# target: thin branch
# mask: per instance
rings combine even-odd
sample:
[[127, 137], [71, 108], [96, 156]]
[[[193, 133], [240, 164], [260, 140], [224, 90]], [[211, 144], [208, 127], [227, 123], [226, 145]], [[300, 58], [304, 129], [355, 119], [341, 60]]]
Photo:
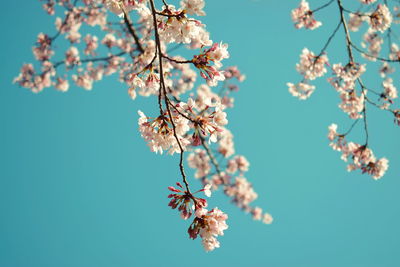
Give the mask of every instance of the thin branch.
[[[119, 53], [114, 55], [106, 56], [108, 57], [90, 58], [84, 59], [76, 62], [77, 64], [82, 63], [94, 62], [103, 61], [107, 61], [115, 57], [121, 56], [127, 53], [123, 51]], [[59, 61], [55, 63], [48, 69], [41, 74], [44, 74], [51, 70], [51, 68], [56, 68], [60, 66], [65, 65], [65, 61], [63, 60], [64, 61]]]
[[355, 45], [354, 44], [353, 42], [350, 42], [350, 44], [355, 50], [364, 55], [371, 58], [375, 58], [374, 59], [386, 62], [400, 62], [400, 60], [394, 60], [385, 58], [377, 57], [379, 56], [374, 56], [364, 51]]
[[343, 134], [341, 135], [345, 136], [349, 134], [358, 122], [360, 120], [358, 119], [354, 121], [348, 131], [347, 131]]
[[168, 60], [178, 64], [186, 64], [193, 63], [193, 61], [191, 60], [178, 60], [171, 58], [166, 55], [163, 54], [162, 57]]
[[[366, 106], [366, 102], [364, 99], [363, 104], [363, 112], [362, 110], [363, 116], [364, 128], [366, 136], [366, 139], [365, 146], [368, 146], [369, 136], [368, 128], [367, 117]], [[363, 83], [361, 79], [362, 78], [358, 78], [357, 80], [360, 85], [362, 89], [362, 93], [364, 96], [365, 99], [366, 97], [366, 88]]]
[[316, 12], [321, 10], [327, 7], [332, 4], [335, 0], [330, 0], [330, 1], [323, 5], [313, 10], [312, 9], [312, 13], [316, 13]]
[[321, 51], [317, 57], [317, 58], [321, 56], [325, 51], [336, 34], [338, 30], [339, 30], [342, 23], [342, 21], [340, 21], [335, 29], [328, 39], [324, 46], [321, 50]]
[[191, 118], [187, 115], [186, 115], [179, 110], [170, 100], [171, 99], [167, 98], [168, 103], [172, 106], [177, 113], [186, 119], [194, 123], [196, 123], [196, 121]]
[[144, 50], [142, 46], [139, 38], [137, 35], [133, 26], [133, 24], [130, 19], [129, 14], [123, 9], [124, 16], [124, 20], [125, 24], [127, 27], [129, 32], [134, 39], [138, 49], [141, 55], [142, 54], [144, 53]]
[[339, 8], [341, 21], [345, 32], [346, 41], [346, 45], [350, 61], [353, 62], [354, 62], [354, 58], [353, 53], [351, 47], [351, 43], [350, 34], [347, 25], [347, 23], [344, 17], [344, 9], [342, 5], [342, 0], [337, 0], [338, 6]]

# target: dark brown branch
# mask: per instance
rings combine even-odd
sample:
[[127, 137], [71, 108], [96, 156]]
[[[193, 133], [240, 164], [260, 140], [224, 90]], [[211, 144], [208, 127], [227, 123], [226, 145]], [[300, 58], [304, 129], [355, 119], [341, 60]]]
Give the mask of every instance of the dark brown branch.
[[178, 136], [176, 132], [176, 126], [174, 122], [168, 99], [166, 88], [164, 80], [164, 76], [162, 58], [163, 58], [161, 48], [161, 44], [158, 31], [158, 27], [157, 22], [155, 5], [153, 0], [150, 0], [150, 4], [152, 12], [154, 30], [155, 34], [155, 38], [159, 61], [160, 75], [160, 88], [164, 95], [165, 104], [172, 126], [173, 130], [173, 134], [179, 147], [180, 151], [180, 159], [179, 166], [182, 177], [183, 182], [185, 185], [187, 192], [191, 197], [196, 204], [196, 202], [190, 190], [189, 184], [188, 184], [184, 168], [183, 162], [184, 150]]
[[170, 100], [171, 99], [167, 98], [168, 103], [172, 106], [177, 113], [186, 119], [194, 123], [196, 123], [196, 121], [191, 118], [187, 115], [186, 115], [179, 110]]
[[126, 25], [129, 32], [134, 39], [137, 47], [141, 55], [142, 54], [144, 53], [144, 50], [142, 46], [139, 38], [135, 31], [134, 26], [133, 28], [133, 24], [131, 21], [129, 17], [129, 14], [123, 9], [124, 16], [124, 20], [125, 24]]
[[186, 64], [193, 63], [193, 61], [191, 60], [177, 60], [169, 57], [163, 54], [162, 57], [168, 60], [178, 64]]
[[[121, 56], [127, 53], [123, 51], [117, 54], [108, 56], [109, 57], [92, 58], [84, 59], [77, 62], [78, 64], [81, 63], [95, 62], [102, 61], [107, 61], [115, 57]], [[65, 61], [60, 61], [53, 64], [53, 67], [56, 68], [60, 66], [65, 64]]]
[[354, 58], [353, 53], [351, 47], [351, 43], [350, 34], [347, 25], [347, 23], [344, 17], [344, 9], [342, 5], [342, 0], [337, 0], [338, 5], [340, 13], [340, 17], [345, 33], [346, 41], [346, 45], [350, 61], [350, 62], [354, 62]]
[[[366, 136], [366, 139], [365, 146], [368, 146], [369, 136], [368, 128], [367, 117], [366, 106], [366, 102], [364, 99], [363, 104], [363, 112], [362, 110], [363, 116], [364, 128]], [[362, 93], [364, 96], [365, 99], [366, 97], [366, 89], [361, 79], [359, 78], [357, 79], [362, 89]]]
[[345, 136], [349, 134], [358, 122], [359, 120], [360, 119], [356, 119], [352, 124], [348, 131], [347, 131], [343, 134], [340, 136]]

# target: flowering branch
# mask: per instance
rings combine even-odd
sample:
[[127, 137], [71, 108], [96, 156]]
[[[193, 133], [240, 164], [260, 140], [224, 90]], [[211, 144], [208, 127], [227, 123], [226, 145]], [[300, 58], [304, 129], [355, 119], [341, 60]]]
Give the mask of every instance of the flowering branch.
[[[383, 92], [366, 88], [361, 77], [366, 70], [366, 64], [360, 64], [356, 60], [353, 50], [359, 52], [361, 56], [372, 62], [377, 61], [383, 62], [380, 72], [382, 79], [395, 71], [389, 64], [399, 62], [400, 54], [398, 47], [391, 40], [393, 16], [388, 6], [388, 2], [384, 0], [382, 4], [378, 4], [374, 6], [368, 6], [378, 0], [359, 0], [363, 5], [370, 8], [372, 12], [352, 12], [345, 8], [342, 0], [336, 0], [340, 21], [337, 27], [324, 46], [319, 55], [315, 56], [312, 52], [305, 48], [302, 53], [300, 63], [296, 65], [296, 69], [303, 77], [302, 81], [296, 84], [288, 83], [289, 90], [292, 95], [304, 100], [310, 97], [316, 88], [308, 82], [324, 75], [327, 71], [326, 67], [331, 68], [334, 77], [328, 78], [329, 83], [338, 91], [341, 101], [339, 106], [354, 122], [346, 133], [342, 134], [337, 133], [337, 124], [332, 124], [329, 128], [328, 138], [331, 142], [330, 146], [335, 150], [342, 152], [342, 159], [350, 162], [346, 168], [350, 171], [361, 169], [363, 173], [368, 173], [375, 179], [381, 178], [389, 167], [387, 158], [376, 159], [369, 147], [369, 130], [367, 115], [367, 104], [392, 113], [396, 124], [400, 125], [399, 118], [399, 109], [391, 108], [397, 95], [397, 90], [394, 86], [392, 78], [388, 78], [382, 82]], [[329, 65], [326, 49], [341, 25], [343, 29], [347, 54], [350, 61], [345, 65], [337, 64]], [[310, 10], [308, 2], [302, 0], [298, 8], [292, 10], [292, 17], [296, 28], [304, 28], [312, 30], [319, 28], [322, 24], [314, 18], [314, 12]], [[363, 122], [365, 135], [365, 145], [360, 145], [352, 142], [348, 142], [344, 139], [354, 128], [361, 118]], [[351, 39], [350, 31], [358, 31], [363, 22], [368, 22], [369, 28], [363, 37], [362, 47], [369, 47], [367, 52], [358, 47]], [[379, 35], [385, 32], [389, 43], [389, 57], [384, 57], [379, 56], [384, 39]], [[371, 92], [379, 97], [378, 102], [372, 100], [366, 95]], [[315, 10], [320, 10], [329, 6], [331, 2]], [[398, 8], [393, 6], [392, 13], [398, 12]], [[349, 14], [349, 21], [345, 17], [345, 13]], [[359, 91], [356, 89], [359, 84]]]
[[[188, 230], [189, 237], [193, 239], [200, 237], [206, 252], [221, 246], [216, 238], [223, 234], [228, 227], [226, 223], [228, 216], [216, 207], [207, 211], [208, 202], [197, 194], [203, 193], [210, 198], [212, 191], [221, 187], [234, 204], [252, 214], [253, 218], [268, 223], [272, 222], [271, 215], [262, 212], [261, 208], [249, 205], [258, 197], [253, 188], [244, 176], [250, 164], [243, 156], [235, 155], [232, 133], [225, 127], [228, 123], [226, 109], [234, 107], [232, 93], [240, 89], [237, 84], [245, 79], [236, 67], [223, 67], [222, 61], [229, 57], [227, 44], [213, 42], [201, 21], [193, 16], [205, 16], [203, 0], [182, 0], [178, 8], [163, 1], [164, 6], [161, 11], [157, 10], [154, 0], [73, 0], [44, 0], [44, 8], [48, 14], [54, 15], [58, 6], [66, 13], [64, 20], [56, 19], [57, 34], [52, 38], [43, 33], [39, 34], [33, 52], [40, 70], [32, 64], [25, 64], [14, 82], [37, 93], [46, 88], [54, 86], [58, 90], [64, 92], [69, 90], [71, 80], [78, 86], [88, 90], [92, 89], [93, 82], [102, 80], [103, 76], [118, 73], [119, 80], [126, 84], [130, 98], [157, 96], [158, 102], [158, 116], [150, 117], [139, 111], [139, 131], [151, 150], [156, 153], [179, 154], [179, 166], [182, 182], [168, 188], [171, 192], [169, 206], [179, 211], [182, 218], [186, 220], [194, 216]], [[56, 51], [54, 44], [64, 34], [70, 46], [65, 52], [62, 60], [52, 61]], [[183, 47], [196, 51], [192, 59], [186, 59], [180, 56], [170, 56], [169, 53]], [[98, 27], [104, 36], [100, 38], [96, 35], [88, 34], [82, 39], [81, 28], [84, 24], [94, 27]], [[189, 183], [191, 176], [201, 179], [202, 185], [201, 190], [191, 191]], [[122, 18], [120, 22], [108, 21], [108, 10]], [[194, 174], [186, 173], [184, 162], [186, 151], [188, 165], [196, 170]], [[97, 57], [97, 51], [100, 45], [108, 51], [107, 56]], [[220, 82], [224, 83], [217, 94], [213, 90]], [[216, 153], [226, 161], [217, 161]], [[81, 53], [86, 55], [87, 59], [81, 59]], [[130, 12], [136, 12], [135, 16], [130, 16]]]

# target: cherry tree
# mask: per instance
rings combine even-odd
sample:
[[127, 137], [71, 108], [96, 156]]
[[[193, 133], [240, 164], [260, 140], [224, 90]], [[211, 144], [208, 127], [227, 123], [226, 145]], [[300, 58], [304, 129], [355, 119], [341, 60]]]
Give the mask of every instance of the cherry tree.
[[[39, 33], [32, 51], [37, 62], [33, 64], [24, 64], [14, 82], [36, 93], [50, 87], [62, 92], [69, 91], [71, 83], [86, 90], [92, 90], [94, 83], [109, 75], [117, 75], [120, 82], [125, 83], [129, 98], [154, 97], [154, 110], [138, 111], [138, 130], [151, 151], [160, 154], [167, 153], [176, 157], [181, 177], [170, 178], [174, 185], [169, 187], [169, 207], [178, 210], [181, 218], [190, 221], [188, 229], [189, 238], [195, 239], [200, 236], [206, 252], [221, 246], [217, 239], [228, 227], [227, 223], [228, 215], [216, 207], [209, 209], [207, 200], [202, 196], [211, 197], [212, 192], [220, 189], [234, 204], [257, 220], [270, 224], [273, 220], [272, 215], [251, 204], [258, 196], [251, 184], [245, 177], [250, 164], [243, 155], [236, 154], [233, 135], [228, 128], [227, 110], [234, 107], [234, 94], [245, 77], [236, 66], [223, 66], [223, 61], [230, 57], [227, 44], [219, 40], [214, 42], [199, 17], [204, 16], [205, 0], [183, 0], [172, 3], [161, 0], [41, 0], [44, 9], [50, 16], [56, 16], [54, 33]], [[342, 159], [348, 162], [348, 171], [359, 169], [377, 179], [383, 176], [388, 167], [388, 159], [376, 158], [369, 146], [367, 112], [370, 106], [392, 114], [395, 122], [400, 125], [400, 110], [395, 108], [397, 92], [391, 77], [400, 59], [400, 50], [394, 40], [398, 38], [392, 28], [400, 14], [397, 1], [359, 0], [360, 7], [353, 11], [344, 6], [341, 0], [332, 0], [315, 9], [311, 9], [309, 3], [302, 0], [297, 8], [292, 10], [291, 15], [295, 27], [316, 30], [322, 27], [322, 22], [318, 20], [318, 11], [336, 5], [337, 25], [318, 54], [304, 47], [296, 69], [302, 77], [298, 83], [287, 83], [290, 94], [303, 100], [309, 98], [316, 89], [310, 82], [331, 72], [328, 81], [339, 94], [340, 101], [339, 108], [348, 115], [353, 122], [347, 131], [338, 132], [337, 124], [330, 125], [328, 137], [332, 148], [342, 153]], [[327, 51], [332, 40], [340, 32], [344, 33], [343, 44], [349, 61], [330, 65]], [[379, 74], [383, 79], [381, 89], [372, 89], [363, 82], [362, 75], [366, 72], [367, 64], [380, 64]], [[366, 141], [362, 144], [347, 141], [348, 134], [354, 130], [359, 122], [363, 123]], [[364, 23], [368, 26], [360, 46], [352, 40], [351, 32], [358, 31]], [[63, 52], [56, 45], [63, 36], [70, 46]], [[182, 57], [188, 52], [194, 53], [193, 57]], [[187, 174], [187, 166], [193, 169], [193, 174]], [[385, 40], [388, 45], [387, 49], [381, 49]], [[201, 185], [192, 185], [194, 180], [199, 180]]]

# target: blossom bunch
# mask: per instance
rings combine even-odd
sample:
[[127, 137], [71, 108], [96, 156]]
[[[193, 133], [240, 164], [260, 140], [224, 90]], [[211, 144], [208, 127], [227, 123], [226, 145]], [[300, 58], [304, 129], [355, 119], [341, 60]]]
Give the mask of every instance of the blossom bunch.
[[380, 179], [385, 173], [388, 168], [388, 161], [386, 158], [376, 159], [371, 149], [368, 148], [367, 145], [362, 145], [355, 143], [351, 142], [347, 142], [345, 138], [346, 134], [337, 134], [337, 125], [333, 124], [329, 126], [328, 138], [330, 141], [330, 145], [333, 149], [342, 153], [341, 158], [346, 162], [351, 161], [347, 166], [347, 171], [353, 171], [358, 169], [362, 169], [362, 173], [367, 173], [371, 175], [375, 180]]
[[311, 51], [304, 47], [300, 56], [300, 62], [296, 65], [296, 69], [303, 77], [302, 81], [296, 84], [291, 83], [287, 83], [289, 91], [293, 96], [297, 97], [302, 100], [309, 98], [314, 91], [316, 87], [308, 83], [310, 81], [323, 76], [327, 71], [326, 67], [329, 66], [328, 58], [326, 54], [322, 53], [318, 55], [316, 55]]
[[188, 231], [190, 238], [195, 239], [199, 236], [202, 238], [202, 243], [206, 251], [210, 251], [216, 248], [220, 247], [220, 243], [215, 237], [224, 235], [223, 231], [229, 228], [225, 221], [228, 219], [227, 215], [217, 208], [215, 208], [209, 211], [203, 208], [196, 211], [196, 216], [189, 228]]
[[303, 27], [307, 29], [313, 30], [321, 26], [323, 24], [319, 21], [315, 20], [312, 9], [311, 11], [309, 5], [308, 1], [302, 0], [297, 8], [293, 9], [291, 13], [292, 20], [295, 22], [295, 27], [299, 29]]

